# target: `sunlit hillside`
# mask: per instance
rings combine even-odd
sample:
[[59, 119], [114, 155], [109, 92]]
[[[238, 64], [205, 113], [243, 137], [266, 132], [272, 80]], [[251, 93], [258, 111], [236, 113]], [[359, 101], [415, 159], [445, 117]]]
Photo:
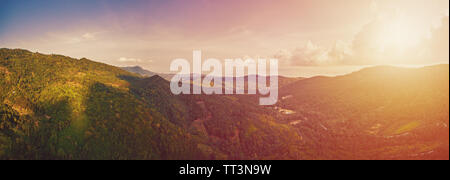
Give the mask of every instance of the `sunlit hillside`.
[[[365, 159], [429, 159], [448, 159], [449, 103], [449, 65], [438, 65], [421, 68], [414, 68], [378, 67], [370, 68], [348, 75], [332, 78], [322, 77], [312, 78], [298, 82], [282, 89], [282, 95], [291, 97], [279, 103], [281, 107], [295, 111], [294, 115], [286, 116], [285, 119], [290, 122], [300, 120], [296, 127], [307, 136], [311, 136], [310, 144], [327, 145], [320, 149], [331, 158], [342, 156], [346, 158]], [[313, 126], [320, 130], [320, 135], [316, 132], [305, 131], [305, 126]]]
[[0, 159], [449, 159], [449, 65], [441, 65], [419, 68], [375, 67], [339, 77], [281, 78], [279, 104], [272, 106], [259, 106], [256, 96], [240, 95], [185, 95], [177, 96], [170, 93], [169, 82], [160, 76], [145, 77], [125, 71], [119, 68], [83, 59], [75, 59], [59, 55], [46, 55], [22, 50], [0, 49]]
[[[45, 55], [22, 50], [0, 49], [0, 159], [197, 159], [203, 157], [199, 152], [185, 130], [170, 122], [168, 114], [158, 110], [161, 106], [153, 104], [153, 101], [145, 101], [130, 90], [133, 86], [132, 80], [142, 78], [115, 67], [98, 63], [85, 59], [80, 60], [58, 55]], [[157, 89], [149, 89], [148, 94], [158, 96], [164, 92]]]

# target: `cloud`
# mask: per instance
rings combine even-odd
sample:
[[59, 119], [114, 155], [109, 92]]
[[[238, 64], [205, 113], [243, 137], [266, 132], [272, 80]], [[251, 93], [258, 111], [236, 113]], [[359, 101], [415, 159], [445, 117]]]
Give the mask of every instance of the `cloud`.
[[354, 36], [352, 43], [352, 49], [354, 53], [353, 55], [357, 57], [361, 62], [351, 62], [358, 64], [369, 64], [372, 62], [376, 61], [376, 59], [380, 59], [383, 50], [384, 42], [383, 38], [386, 38], [387, 34], [384, 34], [384, 28], [386, 25], [384, 21], [378, 18], [363, 26], [361, 30]]
[[118, 59], [119, 62], [126, 63], [139, 63], [143, 61], [141, 59], [133, 58], [122, 57]]
[[280, 50], [274, 57], [278, 59], [283, 64], [298, 66], [309, 66], [322, 65], [326, 64], [329, 59], [328, 56], [327, 51], [309, 41], [302, 47], [298, 48], [291, 52], [287, 50]]
[[431, 38], [427, 39], [424, 44], [426, 45], [428, 49], [427, 52], [429, 56], [433, 56], [435, 59], [443, 61], [448, 61], [449, 59], [449, 16], [445, 15], [442, 19], [441, 24], [439, 27], [431, 29]]
[[446, 14], [442, 19], [439, 27], [433, 28], [429, 33], [428, 40], [424, 34], [417, 30], [410, 20], [409, 22], [405, 15], [398, 11], [381, 14], [362, 27], [360, 31], [355, 34], [352, 41], [348, 42], [342, 41], [337, 41], [330, 47], [326, 47], [315, 44], [309, 40], [304, 46], [295, 49], [291, 51], [287, 50], [281, 50], [274, 55], [274, 58], [278, 58], [281, 64], [287, 66], [326, 66], [349, 65], [368, 65], [391, 64], [424, 64], [441, 63], [449, 60], [449, 18]]
[[82, 35], [82, 38], [87, 40], [91, 40], [95, 39], [95, 34], [91, 33], [86, 33]]
[[352, 49], [352, 45], [353, 44], [342, 41], [336, 41], [334, 45], [328, 53], [329, 58], [332, 59], [334, 65], [335, 64], [342, 64], [349, 63], [345, 61], [347, 61], [351, 60], [354, 55], [354, 50]]
[[68, 44], [75, 44], [87, 42], [92, 41], [97, 39], [97, 33], [85, 32], [87, 33], [69, 33], [71, 34], [63, 33], [48, 33], [49, 37], [53, 38], [59, 41], [56, 42], [62, 42]]
[[376, 13], [380, 10], [379, 9], [377, 1], [373, 0], [372, 0], [370, 4], [370, 10], [372, 13]]
[[351, 57], [353, 53], [350, 44], [342, 41], [336, 41], [334, 45], [330, 48], [325, 48], [315, 44], [309, 40], [303, 47], [295, 49], [294, 51], [281, 50], [273, 57], [279, 59], [282, 65], [303, 66], [320, 66], [337, 65], [342, 63]]

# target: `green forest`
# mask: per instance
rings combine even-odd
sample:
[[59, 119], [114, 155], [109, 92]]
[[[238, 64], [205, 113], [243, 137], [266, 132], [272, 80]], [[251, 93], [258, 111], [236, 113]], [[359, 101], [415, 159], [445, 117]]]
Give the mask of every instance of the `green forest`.
[[279, 103], [273, 106], [258, 106], [258, 96], [238, 95], [173, 95], [170, 91], [169, 82], [158, 75], [146, 77], [112, 66], [85, 59], [76, 59], [60, 55], [48, 55], [17, 49], [0, 49], [0, 159], [148, 159], [152, 160], [169, 159], [251, 159], [448, 159], [449, 149], [449, 65], [442, 65], [416, 69], [407, 69], [388, 67], [373, 67], [346, 76], [303, 78], [281, 78]]
[[[45, 55], [22, 50], [16, 50], [0, 49], [0, 56], [0, 159], [196, 159], [204, 157], [184, 128], [168, 120], [172, 118], [167, 111], [162, 113], [158, 110], [161, 105], [152, 100], [147, 101], [130, 90], [132, 86], [128, 79], [141, 79], [135, 75], [114, 67], [84, 59], [80, 60], [58, 55]], [[149, 89], [147, 93], [155, 97], [159, 95], [158, 89]]]

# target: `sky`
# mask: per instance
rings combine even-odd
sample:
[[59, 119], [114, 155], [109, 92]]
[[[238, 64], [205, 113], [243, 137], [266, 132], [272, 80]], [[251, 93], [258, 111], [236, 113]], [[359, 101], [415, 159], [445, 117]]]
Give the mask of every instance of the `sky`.
[[348, 73], [364, 67], [376, 65], [425, 65], [449, 62], [449, 0], [250, 0], [76, 0], [0, 0], [0, 48], [20, 48], [47, 54], [60, 54], [77, 58], [85, 57], [97, 61], [117, 66], [131, 66], [138, 65], [152, 71], [164, 73], [169, 72], [171, 61], [177, 58], [192, 59], [192, 50], [201, 50], [204, 58], [277, 58], [280, 62], [280, 75], [292, 76], [338, 75]]

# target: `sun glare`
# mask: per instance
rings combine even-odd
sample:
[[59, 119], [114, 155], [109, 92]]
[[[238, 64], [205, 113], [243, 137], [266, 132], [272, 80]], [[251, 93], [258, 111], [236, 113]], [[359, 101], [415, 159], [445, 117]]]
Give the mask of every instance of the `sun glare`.
[[397, 18], [399, 19], [394, 19], [390, 22], [385, 24], [382, 28], [383, 29], [379, 35], [379, 47], [381, 52], [385, 52], [388, 51], [393, 52], [397, 54], [400, 53], [400, 54], [417, 45], [420, 41], [421, 36], [417, 26], [412, 23], [410, 23], [404, 18]]

